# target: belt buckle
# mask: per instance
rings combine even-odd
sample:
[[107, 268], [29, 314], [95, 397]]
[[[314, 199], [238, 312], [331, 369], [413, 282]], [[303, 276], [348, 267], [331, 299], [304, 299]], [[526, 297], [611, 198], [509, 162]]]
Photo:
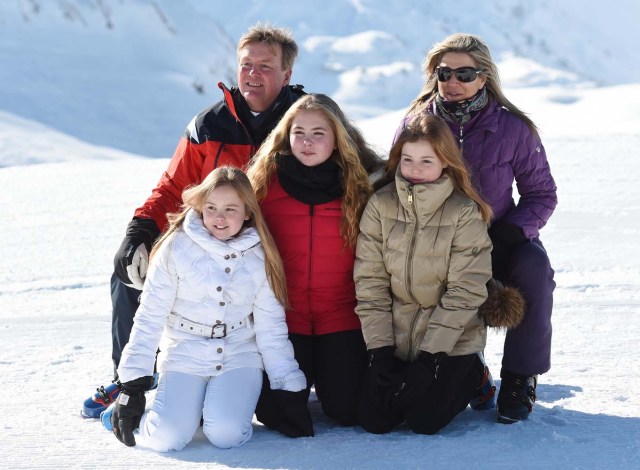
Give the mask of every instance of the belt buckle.
[[[226, 337], [227, 333], [227, 327], [226, 323], [221, 323], [213, 326], [212, 329], [211, 338], [222, 338]], [[222, 334], [220, 335], [217, 334], [216, 331], [217, 328], [222, 328]]]

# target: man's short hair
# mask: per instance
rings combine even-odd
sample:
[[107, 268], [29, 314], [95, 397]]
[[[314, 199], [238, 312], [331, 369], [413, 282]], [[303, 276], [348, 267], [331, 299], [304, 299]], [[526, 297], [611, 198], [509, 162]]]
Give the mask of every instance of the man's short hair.
[[237, 51], [238, 57], [243, 48], [252, 43], [264, 43], [276, 54], [276, 46], [280, 46], [282, 53], [282, 66], [284, 70], [288, 70], [292, 69], [298, 53], [298, 47], [291, 34], [290, 30], [272, 26], [267, 23], [257, 23], [248, 30], [240, 39], [237, 46]]

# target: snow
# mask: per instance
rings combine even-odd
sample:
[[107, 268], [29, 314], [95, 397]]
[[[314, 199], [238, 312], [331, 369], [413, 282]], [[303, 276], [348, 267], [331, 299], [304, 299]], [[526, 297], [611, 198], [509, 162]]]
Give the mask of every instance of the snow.
[[[540, 24], [550, 46], [559, 46], [550, 60], [537, 53], [522, 54], [526, 40], [509, 35], [522, 51], [506, 50], [500, 64], [507, 97], [531, 115], [540, 128], [558, 189], [559, 206], [541, 235], [556, 271], [552, 370], [540, 377], [536, 407], [528, 421], [508, 426], [495, 423], [495, 413], [466, 410], [436, 436], [418, 436], [403, 427], [388, 435], [375, 436], [356, 428], [339, 428], [324, 417], [316, 400], [311, 401], [316, 437], [292, 440], [255, 424], [253, 438], [239, 449], [221, 450], [210, 446], [200, 431], [185, 451], [163, 454], [122, 445], [95, 420], [84, 420], [78, 415], [83, 399], [111, 377], [109, 280], [115, 253], [134, 208], [146, 198], [167, 164], [167, 158], [144, 158], [170, 153], [192, 114], [219, 97], [209, 83], [200, 99], [191, 99], [194, 55], [177, 61], [180, 42], [170, 42], [171, 30], [184, 31], [190, 26], [189, 15], [200, 15], [189, 30], [190, 39], [220, 24], [204, 14], [208, 2], [184, 1], [180, 7], [164, 2], [80, 1], [51, 2], [31, 1], [2, 2], [0, 56], [0, 211], [3, 220], [0, 248], [0, 373], [5, 391], [0, 402], [0, 461], [6, 469], [39, 468], [488, 468], [640, 468], [640, 223], [640, 200], [637, 179], [640, 169], [640, 68], [630, 58], [608, 78], [581, 75], [576, 68], [557, 66], [562, 53], [595, 74], [620, 59], [599, 52], [618, 41], [623, 55], [637, 46], [624, 41], [624, 27], [639, 17], [637, 3], [613, 2], [609, 9], [598, 8], [598, 21], [587, 22], [597, 7], [572, 0], [556, 4], [541, 2], [541, 9], [508, 0], [504, 9], [524, 27], [530, 23]], [[412, 83], [404, 99], [385, 109], [378, 100], [362, 100], [357, 94], [370, 76], [352, 77], [358, 68], [413, 61], [418, 68], [429, 42], [411, 43], [410, 53], [398, 55], [396, 45], [386, 44], [386, 61], [360, 58], [359, 51], [381, 52], [386, 26], [400, 24], [402, 3], [408, 15], [419, 15], [422, 2], [362, 1], [324, 3], [321, 15], [293, 1], [278, 23], [295, 25], [295, 34], [309, 40], [299, 59], [316, 72], [332, 59], [346, 71], [314, 86], [313, 91], [326, 91], [339, 82], [333, 93], [348, 102], [367, 138], [383, 152], [387, 150], [404, 108], [420, 86]], [[247, 11], [223, 24], [234, 32], [226, 46], [206, 52], [212, 60], [225, 61], [218, 53], [232, 56], [236, 36], [265, 11], [259, 2], [242, 2]], [[438, 40], [449, 29], [472, 25], [471, 18], [425, 15]], [[495, 375], [499, 373], [503, 332], [491, 331], [485, 356]], [[70, 38], [91, 44], [105, 59], [90, 70], [80, 48], [64, 48]], [[110, 17], [119, 36], [119, 56], [107, 31], [79, 25], [96, 23]], [[139, 110], [150, 103], [169, 123], [146, 123]], [[126, 58], [126, 43], [148, 51], [148, 62]], [[172, 74], [148, 75], [165, 51]], [[90, 79], [61, 87], [56, 77], [66, 77], [83, 70]], [[418, 38], [428, 26], [413, 30], [404, 23], [395, 32]], [[573, 23], [561, 14], [545, 16], [543, 8], [574, 12]], [[170, 142], [170, 151], [149, 151], [160, 138]], [[19, 10], [42, 29], [8, 14], [12, 8]], [[499, 2], [487, 2], [486, 11], [497, 15]], [[498, 33], [490, 38], [501, 50], [506, 43]], [[138, 77], [144, 77], [146, 87], [129, 87]], [[184, 95], [179, 113], [173, 105], [179, 93]], [[141, 21], [149, 8], [158, 20]], [[62, 7], [75, 22], [58, 18]], [[92, 80], [102, 73], [99, 94]], [[40, 76], [42, 63], [50, 69], [50, 75]], [[379, 28], [363, 27], [373, 20], [381, 22]], [[580, 37], [595, 48], [578, 47]], [[377, 82], [381, 94], [392, 88]], [[58, 38], [46, 36], [56, 30]]]

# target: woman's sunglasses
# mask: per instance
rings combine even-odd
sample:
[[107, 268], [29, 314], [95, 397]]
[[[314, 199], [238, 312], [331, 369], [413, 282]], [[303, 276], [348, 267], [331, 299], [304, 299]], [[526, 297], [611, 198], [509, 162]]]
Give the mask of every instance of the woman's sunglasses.
[[455, 69], [448, 67], [437, 67], [435, 71], [436, 72], [437, 80], [441, 82], [445, 82], [449, 81], [452, 75], [455, 74], [457, 80], [464, 83], [469, 83], [474, 81], [481, 72], [482, 71], [473, 67], [462, 67]]

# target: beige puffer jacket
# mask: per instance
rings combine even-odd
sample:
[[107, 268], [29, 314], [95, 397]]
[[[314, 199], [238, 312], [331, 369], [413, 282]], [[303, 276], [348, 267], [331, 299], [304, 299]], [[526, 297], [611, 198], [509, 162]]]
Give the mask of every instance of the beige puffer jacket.
[[396, 355], [407, 362], [413, 360], [421, 350], [433, 353], [444, 352], [450, 355], [465, 355], [483, 350], [486, 343], [486, 327], [477, 314], [478, 308], [487, 297], [486, 283], [491, 278], [491, 244], [485, 223], [476, 204], [472, 200], [455, 190], [447, 174], [430, 184], [411, 185], [397, 173], [395, 181], [377, 191], [368, 202], [361, 220], [354, 273], [358, 303], [356, 310], [361, 322], [367, 349], [396, 345]]

